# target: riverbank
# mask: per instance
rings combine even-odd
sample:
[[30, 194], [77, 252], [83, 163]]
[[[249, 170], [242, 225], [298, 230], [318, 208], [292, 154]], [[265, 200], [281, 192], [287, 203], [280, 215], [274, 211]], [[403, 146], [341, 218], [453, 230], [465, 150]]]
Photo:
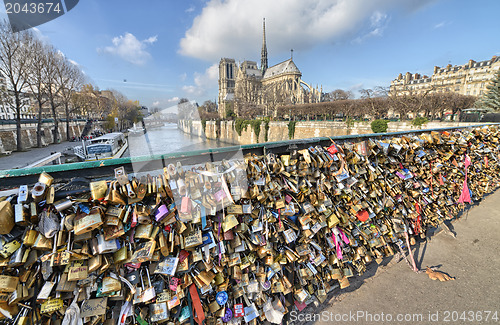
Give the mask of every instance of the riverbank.
[[[2, 124], [0, 127], [0, 154], [3, 154], [13, 152], [17, 150], [17, 136], [15, 124]], [[36, 147], [37, 143], [37, 123], [23, 123], [21, 133], [21, 138], [23, 150], [25, 150]], [[52, 122], [47, 122], [42, 124], [42, 145], [45, 146], [52, 144], [54, 141], [53, 132], [54, 128]], [[70, 138], [73, 137], [78, 137], [81, 135], [87, 121], [71, 121], [69, 127]], [[66, 122], [59, 122], [59, 133], [62, 138], [66, 137]]]
[[[345, 122], [323, 121], [299, 121], [295, 122], [281, 121], [271, 121], [267, 124], [263, 121], [258, 125], [247, 125], [239, 134], [234, 121], [205, 121], [205, 123], [199, 120], [179, 120], [178, 127], [182, 132], [203, 138], [217, 140], [230, 144], [237, 145], [253, 144], [266, 142], [285, 141], [292, 139], [305, 139], [305, 138], [367, 134], [373, 133], [371, 129], [370, 122], [360, 122], [348, 127]], [[430, 122], [423, 125], [421, 129], [445, 128], [458, 127], [481, 124], [482, 123], [456, 122]], [[419, 130], [420, 128], [413, 126], [409, 120], [404, 122], [389, 122], [387, 132], [393, 132]]]

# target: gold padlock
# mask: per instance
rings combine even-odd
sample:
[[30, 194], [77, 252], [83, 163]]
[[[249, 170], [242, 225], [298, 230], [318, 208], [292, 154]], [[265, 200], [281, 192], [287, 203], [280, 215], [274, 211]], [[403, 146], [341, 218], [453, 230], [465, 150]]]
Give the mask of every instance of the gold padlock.
[[12, 240], [12, 241], [5, 243], [3, 243], [3, 245], [1, 249], [0, 250], [0, 256], [4, 257], [2, 258], [7, 258], [13, 254], [21, 247], [21, 243], [20, 242], [16, 240]]
[[135, 232], [134, 238], [143, 239], [152, 239], [151, 236], [151, 234], [153, 230], [153, 224], [141, 224], [136, 227]]
[[70, 281], [76, 281], [86, 279], [88, 276], [88, 266], [74, 266], [69, 268], [67, 280]]
[[14, 211], [10, 202], [11, 201], [9, 200], [13, 198], [12, 197], [7, 200], [1, 201], [0, 204], [0, 234], [9, 234], [13, 228], [15, 224]]
[[54, 180], [52, 176], [51, 176], [47, 173], [46, 172], [42, 172], [39, 177], [38, 182], [45, 184], [47, 187], [52, 185], [53, 180]]
[[116, 291], [120, 291], [122, 286], [120, 280], [114, 277], [108, 276], [107, 276], [103, 278], [101, 292], [105, 294], [106, 293], [114, 292]]
[[128, 258], [128, 253], [127, 248], [124, 244], [119, 250], [114, 253], [113, 258], [115, 264], [119, 264], [123, 262]]
[[101, 213], [101, 208], [95, 207], [91, 209], [89, 214], [82, 213], [77, 215], [74, 221], [74, 231], [75, 235], [80, 235], [91, 231], [97, 228], [103, 224]]
[[4, 275], [0, 275], [0, 290], [6, 292], [12, 292], [16, 290], [19, 282], [19, 277], [10, 276]]
[[108, 189], [107, 182], [104, 180], [100, 181], [92, 182], [90, 183], [90, 187], [91, 195], [93, 200], [99, 200], [104, 198]]
[[102, 255], [98, 254], [97, 254], [90, 259], [88, 263], [88, 271], [91, 272], [92, 272], [98, 269], [102, 264]]

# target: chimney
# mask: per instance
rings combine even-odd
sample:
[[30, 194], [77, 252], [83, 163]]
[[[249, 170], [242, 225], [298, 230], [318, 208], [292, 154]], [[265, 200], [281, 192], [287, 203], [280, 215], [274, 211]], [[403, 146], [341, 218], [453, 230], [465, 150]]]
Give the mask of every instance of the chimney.
[[411, 79], [411, 74], [412, 73], [408, 72], [405, 74], [405, 83], [409, 83], [409, 82]]
[[472, 67], [474, 63], [476, 63], [474, 60], [470, 59], [468, 65], [469, 69], [470, 68]]
[[439, 69], [439, 67], [438, 66], [434, 66], [433, 74], [436, 74]]

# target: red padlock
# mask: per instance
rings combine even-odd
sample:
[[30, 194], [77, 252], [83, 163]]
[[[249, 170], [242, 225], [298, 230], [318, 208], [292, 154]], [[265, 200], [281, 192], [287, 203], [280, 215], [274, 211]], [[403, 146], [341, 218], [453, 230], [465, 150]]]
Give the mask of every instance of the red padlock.
[[234, 304], [234, 317], [243, 317], [244, 315], [244, 310], [243, 303], [239, 303], [241, 304]]

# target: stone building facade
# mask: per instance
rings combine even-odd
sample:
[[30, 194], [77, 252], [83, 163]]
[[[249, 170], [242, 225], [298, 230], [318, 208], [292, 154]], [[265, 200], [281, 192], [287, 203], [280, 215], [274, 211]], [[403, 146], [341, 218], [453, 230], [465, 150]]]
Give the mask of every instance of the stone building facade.
[[390, 90], [389, 94], [399, 96], [431, 93], [450, 92], [458, 93], [464, 95], [480, 96], [486, 91], [486, 87], [500, 69], [500, 57], [494, 56], [489, 60], [478, 62], [471, 60], [466, 64], [457, 66], [453, 66], [450, 64], [443, 68], [435, 66], [431, 77], [419, 75], [418, 73], [412, 74], [408, 72], [404, 75], [401, 74], [391, 82]]
[[232, 109], [237, 115], [244, 107], [250, 109], [259, 107], [263, 108], [264, 115], [268, 116], [274, 114], [276, 106], [283, 104], [314, 103], [320, 101], [322, 89], [313, 88], [301, 79], [302, 74], [294, 62], [293, 57], [268, 68], [267, 47], [265, 29], [265, 19], [263, 25], [263, 37], [260, 66], [254, 61], [246, 60], [238, 64], [233, 58], [222, 58], [219, 63], [219, 82], [218, 109], [221, 117], [225, 117], [227, 109]]

